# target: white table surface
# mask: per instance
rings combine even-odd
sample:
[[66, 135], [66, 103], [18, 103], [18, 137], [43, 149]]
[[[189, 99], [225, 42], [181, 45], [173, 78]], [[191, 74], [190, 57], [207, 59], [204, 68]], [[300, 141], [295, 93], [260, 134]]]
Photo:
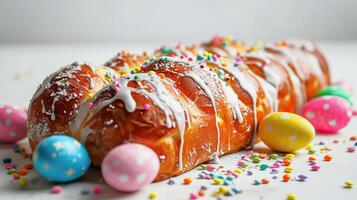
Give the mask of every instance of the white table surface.
[[[291, 181], [287, 183], [281, 182], [281, 172], [278, 180], [271, 180], [272, 175], [267, 171], [251, 170], [255, 173], [251, 176], [242, 175], [233, 182], [244, 192], [232, 197], [222, 197], [226, 199], [271, 199], [275, 200], [286, 199], [287, 194], [292, 193], [296, 194], [299, 199], [311, 200], [322, 199], [341, 199], [348, 200], [357, 199], [357, 186], [351, 189], [343, 189], [344, 181], [350, 180], [357, 184], [357, 153], [346, 153], [346, 148], [355, 142], [349, 141], [350, 136], [357, 135], [357, 120], [353, 119], [351, 123], [337, 135], [326, 136], [318, 135], [315, 139], [315, 144], [323, 140], [332, 150], [333, 159], [330, 163], [322, 161], [322, 155], [317, 160], [322, 169], [317, 172], [311, 172], [306, 162], [307, 154], [305, 150], [299, 151], [293, 163], [295, 169], [291, 176], [303, 174], [309, 177], [306, 182]], [[142, 50], [155, 45], [122, 45], [118, 44], [84, 45], [40, 45], [36, 44], [18, 45], [0, 45], [0, 104], [8, 103], [26, 107], [37, 87], [45, 77], [58, 68], [77, 60], [88, 61], [99, 64], [104, 62], [121, 49]], [[184, 177], [196, 177], [198, 170], [193, 170], [178, 177], [173, 178], [177, 184], [170, 186], [165, 181], [149, 185], [139, 192], [127, 194], [117, 192], [105, 184], [100, 176], [99, 170], [93, 169], [77, 182], [63, 185], [64, 191], [56, 195], [49, 193], [53, 185], [43, 180], [36, 172], [32, 171], [25, 177], [29, 179], [30, 184], [22, 189], [7, 173], [0, 163], [0, 199], [74, 199], [148, 199], [148, 194], [152, 192], [158, 192], [159, 196], [155, 199], [189, 199], [189, 194], [197, 192], [201, 185], [205, 185], [209, 187], [205, 197], [198, 199], [216, 199], [210, 195], [219, 187], [210, 185], [210, 181], [193, 178], [193, 182], [188, 186], [181, 184]], [[355, 42], [319, 42], [320, 46], [330, 62], [333, 81], [342, 79], [350, 81], [352, 85], [357, 86], [357, 41]], [[22, 159], [20, 155], [12, 152], [10, 145], [0, 145], [0, 162], [4, 157], [11, 156], [18, 165], [28, 162]], [[221, 157], [222, 164], [233, 170], [238, 157], [244, 152]], [[97, 183], [104, 188], [103, 194], [98, 196], [92, 194], [86, 195], [81, 194], [81, 190], [91, 190]], [[272, 181], [267, 185], [252, 186], [254, 180], [260, 180], [267, 177]], [[262, 143], [255, 147], [255, 151], [266, 151], [267, 149]], [[333, 144], [332, 140], [339, 140], [340, 144]], [[317, 150], [324, 146], [316, 146]]]

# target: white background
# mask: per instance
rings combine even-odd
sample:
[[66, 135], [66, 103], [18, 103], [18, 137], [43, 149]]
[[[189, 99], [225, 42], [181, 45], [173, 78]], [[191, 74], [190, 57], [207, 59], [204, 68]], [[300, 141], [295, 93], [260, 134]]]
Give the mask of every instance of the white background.
[[[346, 79], [356, 86], [357, 62], [357, 0], [312, 0], [308, 1], [302, 0], [256, 0], [234, 1], [230, 0], [180, 1], [151, 1], [147, 0], [117, 1], [112, 0], [104, 1], [62, 1], [0, 0], [0, 104], [12, 103], [26, 108], [36, 88], [45, 77], [60, 67], [77, 60], [90, 61], [99, 64], [103, 63], [118, 51], [124, 49], [139, 51], [156, 47], [160, 44], [182, 41], [203, 41], [216, 33], [223, 34], [231, 34], [242, 39], [249, 40], [263, 39], [267, 40], [291, 37], [303, 37], [316, 40], [330, 62], [333, 80]], [[314, 142], [325, 141], [332, 149], [333, 161], [329, 163], [320, 161], [321, 169], [319, 173], [310, 172], [306, 166], [306, 154], [300, 151], [294, 163], [294, 175], [303, 174], [310, 176], [306, 183], [292, 182], [286, 185], [277, 180], [266, 186], [252, 186], [253, 180], [266, 177], [268, 173], [257, 172], [253, 177], [241, 176], [237, 182], [243, 193], [233, 198], [261, 200], [261, 199], [284, 200], [288, 193], [296, 193], [299, 199], [309, 200], [322, 199], [337, 199], [356, 200], [357, 188], [347, 190], [342, 188], [344, 180], [353, 180], [357, 185], [357, 153], [349, 154], [344, 151], [352, 143], [348, 141], [349, 136], [357, 134], [357, 122], [355, 118], [338, 136], [318, 136]], [[195, 170], [175, 178], [177, 184], [171, 188], [164, 182], [152, 184], [135, 194], [120, 194], [103, 183], [97, 170], [93, 170], [79, 181], [63, 186], [65, 191], [58, 195], [49, 194], [51, 186], [32, 171], [27, 177], [31, 183], [27, 188], [22, 189], [11, 179], [1, 165], [0, 170], [0, 199], [99, 199], [94, 195], [84, 196], [80, 194], [81, 189], [90, 189], [96, 184], [101, 184], [104, 188], [104, 194], [99, 198], [106, 199], [147, 199], [149, 192], [159, 192], [157, 200], [172, 199], [188, 199], [191, 192], [196, 192], [202, 184], [208, 185], [207, 181], [194, 180], [190, 186], [184, 186], [180, 184], [185, 177], [193, 177], [197, 174]], [[0, 160], [7, 156], [13, 157], [19, 165], [25, 161], [13, 153], [10, 145], [0, 145]], [[222, 162], [228, 166], [235, 162], [238, 154], [223, 157]], [[342, 142], [337, 145], [331, 144], [333, 139], [338, 139]], [[207, 195], [218, 189], [211, 185]], [[267, 150], [261, 143], [256, 150]]]
[[177, 0], [173, 1], [161, 0], [105, 0], [101, 1], [87, 0], [64, 0], [58, 1], [38, 0], [0, 0], [0, 43], [26, 42], [77, 43], [110, 43], [114, 42], [121, 43], [133, 43], [156, 42], [163, 43], [181, 41], [200, 41], [208, 38], [215, 34], [230, 34], [243, 40], [278, 39], [289, 37], [302, 37], [317, 40], [357, 40], [357, 1], [353, 0], [202, 0]]

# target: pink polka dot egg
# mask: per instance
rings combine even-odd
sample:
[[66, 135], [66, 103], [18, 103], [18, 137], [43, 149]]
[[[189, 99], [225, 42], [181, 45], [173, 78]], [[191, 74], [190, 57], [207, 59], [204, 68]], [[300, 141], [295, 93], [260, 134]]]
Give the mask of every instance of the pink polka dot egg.
[[349, 103], [345, 100], [339, 97], [335, 96], [323, 96], [321, 97], [315, 98], [307, 102], [302, 111], [302, 116], [306, 118], [314, 127], [318, 132], [323, 133], [336, 133], [348, 124], [353, 114], [352, 109]]
[[27, 114], [25, 110], [11, 105], [0, 105], [0, 142], [7, 143], [14, 143], [26, 137], [27, 134], [26, 129], [26, 122]]
[[129, 143], [120, 145], [111, 150], [105, 157], [102, 162], [101, 169], [102, 175], [107, 183], [108, 184], [117, 190], [123, 192], [133, 192], [139, 190], [153, 181], [156, 177], [158, 173], [160, 165], [159, 160], [157, 154], [153, 150], [146, 146], [139, 144], [133, 143]]

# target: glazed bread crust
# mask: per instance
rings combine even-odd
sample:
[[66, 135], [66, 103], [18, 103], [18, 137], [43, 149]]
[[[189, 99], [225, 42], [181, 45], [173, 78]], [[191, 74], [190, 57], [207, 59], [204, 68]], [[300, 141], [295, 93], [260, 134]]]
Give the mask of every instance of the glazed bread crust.
[[227, 46], [213, 40], [198, 46], [187, 47], [180, 45], [168, 51], [166, 47], [155, 51], [155, 58], [150, 58], [147, 53], [140, 55], [121, 53], [106, 63], [105, 67], [91, 67], [87, 64], [75, 63], [59, 70], [47, 78], [35, 94], [30, 105], [28, 115], [28, 134], [32, 149], [44, 138], [54, 134], [66, 134], [76, 138], [84, 144], [89, 152], [94, 166], [100, 166], [102, 159], [113, 148], [121, 144], [130, 142], [143, 144], [153, 149], [160, 159], [160, 172], [155, 180], [162, 180], [180, 174], [208, 161], [229, 153], [233, 153], [250, 146], [258, 139], [256, 132], [259, 121], [268, 114], [275, 111], [299, 112], [303, 104], [322, 88], [331, 83], [327, 62], [321, 52], [310, 42], [301, 41], [267, 44], [255, 51], [237, 42], [230, 42]]

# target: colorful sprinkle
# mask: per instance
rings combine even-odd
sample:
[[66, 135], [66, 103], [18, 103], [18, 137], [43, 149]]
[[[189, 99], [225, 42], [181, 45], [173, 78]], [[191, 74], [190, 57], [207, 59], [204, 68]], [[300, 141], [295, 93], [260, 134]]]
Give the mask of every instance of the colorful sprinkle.
[[174, 185], [175, 183], [175, 181], [171, 179], [168, 181], [168, 185]]
[[312, 167], [311, 165], [311, 171], [318, 171], [320, 168], [321, 167], [317, 165], [313, 165]]
[[22, 187], [27, 185], [28, 184], [28, 180], [25, 178], [21, 178], [18, 180], [18, 184]]
[[190, 199], [193, 200], [197, 199], [198, 197], [198, 195], [193, 193], [190, 194]]
[[324, 161], [331, 161], [333, 157], [330, 155], [328, 154], [324, 156]]
[[64, 190], [63, 189], [61, 186], [57, 185], [56, 185], [52, 187], [51, 192], [51, 193], [56, 194], [60, 193]]
[[238, 168], [239, 169], [235, 169], [234, 172], [238, 174], [242, 174], [244, 171], [243, 170]]
[[310, 161], [315, 161], [316, 159], [316, 157], [314, 156], [309, 156], [308, 159]]
[[205, 195], [205, 191], [204, 190], [200, 190], [198, 193], [199, 196], [201, 197]]
[[285, 173], [290, 173], [295, 169], [292, 167], [286, 167], [284, 170]]
[[270, 181], [268, 180], [270, 179], [264, 178], [261, 180], [262, 185], [263, 184], [269, 184]]
[[292, 162], [291, 161], [290, 159], [284, 159], [283, 162], [284, 166], [290, 166]]
[[224, 186], [220, 186], [219, 189], [218, 187], [219, 193], [224, 194], [226, 194], [228, 192], [228, 188]]
[[265, 164], [261, 164], [260, 166], [260, 170], [265, 170], [270, 167], [268, 166], [270, 165]]
[[150, 109], [151, 108], [150, 104], [146, 104], [148, 103], [144, 104], [144, 110], [146, 110], [146, 111]]
[[185, 178], [184, 177], [183, 182], [184, 185], [188, 185], [192, 182], [192, 178]]
[[15, 163], [8, 163], [4, 164], [5, 169], [7, 169], [16, 168], [17, 166], [17, 164]]
[[11, 163], [12, 159], [13, 158], [7, 157], [6, 156], [3, 160], [3, 164]]
[[357, 141], [357, 136], [351, 136], [350, 139], [352, 141]]
[[12, 168], [10, 169], [8, 169], [7, 172], [9, 174], [16, 173], [18, 171], [16, 169]]
[[204, 57], [200, 55], [199, 56], [198, 54], [196, 59], [199, 61], [205, 60], [204, 59]]
[[22, 176], [20, 174], [16, 173], [12, 173], [11, 175], [14, 179], [18, 179]]
[[283, 182], [288, 182], [291, 178], [292, 177], [288, 174], [284, 174], [283, 177]]
[[92, 192], [97, 195], [102, 194], [103, 190], [101, 186], [95, 186], [92, 188]]
[[275, 163], [272, 165], [271, 164], [271, 168], [280, 168], [281, 166], [281, 164], [277, 162]]
[[356, 147], [352, 146], [347, 148], [347, 152], [351, 153], [355, 152], [355, 148]]
[[287, 196], [287, 200], [296, 200], [297, 198], [295, 194], [288, 194]]
[[298, 181], [302, 181], [302, 182], [306, 180], [308, 177], [304, 175], [299, 175], [298, 177]]
[[260, 161], [260, 158], [252, 158], [252, 162], [255, 163], [260, 163], [261, 159]]
[[82, 190], [81, 193], [81, 195], [89, 195], [90, 193], [90, 191], [88, 190]]
[[276, 160], [278, 157], [278, 155], [276, 154], [272, 154], [268, 156], [268, 160]]
[[168, 54], [174, 50], [171, 48], [167, 48], [168, 49], [165, 49], [161, 52], [165, 55]]
[[260, 185], [261, 184], [258, 180], [254, 180], [253, 185]]
[[202, 190], [207, 190], [208, 189], [207, 186], [203, 185], [199, 188]]
[[28, 175], [29, 170], [26, 168], [22, 168], [18, 171], [18, 175], [19, 174], [22, 176], [26, 175], [27, 173]]
[[158, 193], [157, 192], [153, 192], [151, 193], [150, 193], [148, 197], [150, 198], [148, 199], [155, 199], [158, 195]]
[[354, 184], [352, 181], [345, 181], [345, 186], [343, 187], [348, 188], [352, 188]]
[[219, 185], [223, 183], [223, 180], [218, 178], [214, 178], [213, 181], [214, 184]]
[[93, 102], [89, 102], [87, 105], [88, 110], [89, 109], [92, 109], [94, 104]]
[[212, 164], [209, 164], [206, 166], [206, 170], [209, 171], [214, 171], [216, 168], [216, 166]]
[[291, 159], [295, 158], [295, 155], [293, 154], [287, 154], [283, 157], [286, 159]]
[[29, 170], [32, 170], [33, 169], [33, 165], [29, 163], [25, 165], [25, 168]]

